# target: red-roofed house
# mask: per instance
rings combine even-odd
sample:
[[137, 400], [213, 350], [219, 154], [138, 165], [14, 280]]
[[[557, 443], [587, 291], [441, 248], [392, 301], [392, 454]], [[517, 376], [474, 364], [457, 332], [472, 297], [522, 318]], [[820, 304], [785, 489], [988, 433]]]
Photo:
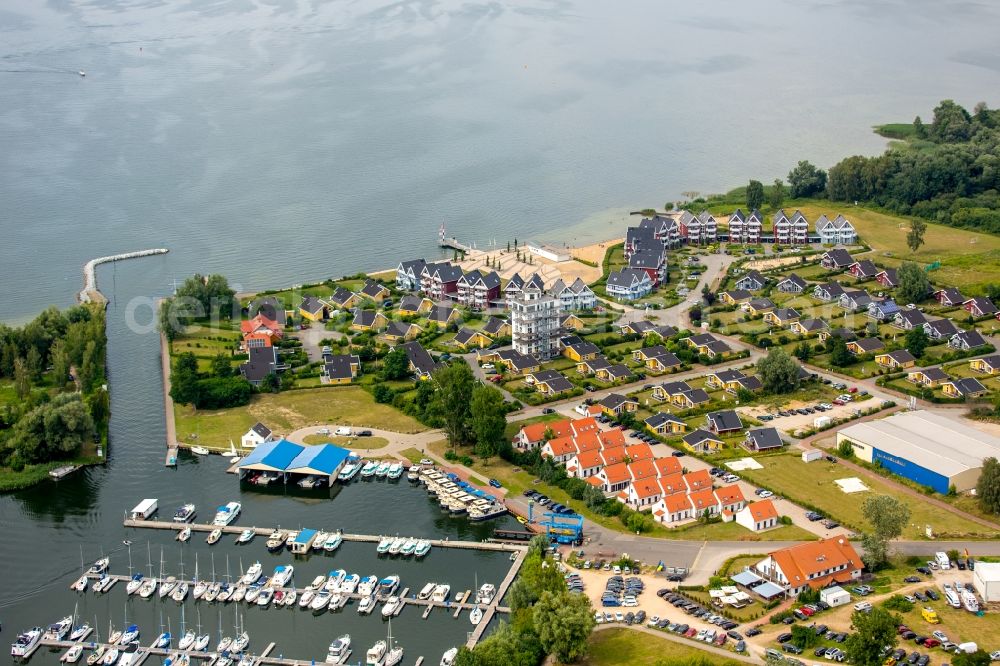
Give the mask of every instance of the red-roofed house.
[[808, 588], [820, 589], [832, 583], [848, 584], [860, 578], [864, 564], [860, 557], [846, 537], [834, 537], [823, 540], [803, 543], [773, 552], [766, 558], [755, 565], [757, 573], [774, 582], [785, 587], [788, 595], [795, 596]]
[[690, 472], [684, 475], [684, 480], [689, 492], [705, 489], [712, 489], [712, 478], [707, 469], [703, 469], [694, 472]]
[[615, 464], [607, 465], [602, 469], [593, 477], [600, 480], [602, 490], [607, 493], [616, 493], [625, 489], [631, 481], [627, 463], [621, 462]]
[[539, 422], [523, 426], [514, 438], [513, 443], [516, 448], [523, 450], [531, 450], [537, 448], [543, 444], [546, 431], [550, 429], [555, 438], [573, 434], [570, 420], [559, 420], [561, 421]]
[[590, 432], [599, 432], [599, 425], [595, 418], [591, 417], [586, 417], [584, 418], [576, 419], [570, 422], [572, 429], [574, 435], [579, 436], [583, 433]]
[[626, 446], [626, 454], [631, 461], [644, 460], [652, 460], [654, 457], [653, 453], [648, 444], [642, 443], [640, 444]]
[[243, 337], [242, 346], [243, 350], [255, 347], [270, 347], [283, 337], [282, 327], [276, 322], [260, 314], [247, 321], [241, 321], [241, 332]]
[[677, 493], [664, 496], [652, 506], [652, 512], [655, 519], [663, 523], [675, 523], [689, 520], [692, 516], [692, 507], [687, 495], [684, 493]]
[[766, 499], [749, 504], [736, 513], [734, 521], [752, 531], [756, 532], [776, 527], [779, 523], [779, 515], [773, 503], [770, 499]]
[[725, 486], [715, 490], [715, 494], [718, 502], [723, 519], [727, 521], [732, 520], [736, 513], [745, 507], [747, 503], [743, 493], [737, 485], [733, 485]]
[[565, 436], [552, 439], [542, 445], [541, 452], [541, 456], [551, 458], [556, 462], [562, 463], [567, 461], [572, 455], [578, 452], [573, 436]]
[[681, 473], [683, 468], [678, 458], [673, 456], [667, 456], [669, 457], [658, 458], [654, 460], [654, 465], [656, 466], [659, 477], [664, 477]]
[[698, 518], [704, 514], [711, 516], [718, 514], [719, 510], [718, 501], [711, 487], [689, 493], [688, 498], [692, 507], [692, 517]]
[[678, 472], [673, 474], [663, 476], [658, 479], [662, 496], [674, 495], [679, 493], [685, 495], [687, 494], [687, 489], [682, 473]]
[[605, 465], [600, 451], [594, 450], [577, 453], [570, 457], [565, 463], [568, 476], [576, 478], [586, 479], [596, 474]]
[[632, 482], [627, 489], [624, 501], [628, 506], [634, 510], [642, 510], [653, 507], [651, 506], [661, 499], [661, 490], [656, 478], [647, 478]]
[[598, 436], [602, 445], [606, 448], [626, 445], [626, 441], [624, 433], [621, 428], [617, 427], [599, 433]]

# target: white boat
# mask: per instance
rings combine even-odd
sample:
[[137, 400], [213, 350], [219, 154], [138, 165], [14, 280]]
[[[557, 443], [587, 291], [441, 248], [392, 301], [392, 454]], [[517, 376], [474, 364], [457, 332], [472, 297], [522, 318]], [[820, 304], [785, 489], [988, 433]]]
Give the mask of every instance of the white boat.
[[223, 532], [220, 528], [216, 528], [210, 532], [205, 541], [210, 545], [214, 545], [221, 537]]
[[457, 647], [452, 647], [443, 654], [440, 662], [440, 666], [454, 666], [458, 651]]
[[437, 584], [429, 582], [421, 589], [417, 596], [418, 600], [425, 600], [429, 599], [435, 588]]
[[192, 534], [191, 526], [188, 526], [179, 531], [176, 537], [177, 540], [181, 542], [187, 542], [190, 538]]
[[477, 606], [470, 612], [469, 619], [474, 626], [479, 624], [483, 616], [483, 612], [481, 607]]
[[123, 632], [119, 641], [119, 645], [127, 645], [136, 640], [140, 635], [140, 628], [135, 623], [127, 626], [125, 631]]
[[70, 633], [69, 638], [72, 641], [76, 641], [80, 640], [84, 638], [88, 635], [91, 630], [90, 624], [84, 623], [74, 628]]
[[197, 637], [194, 643], [194, 649], [197, 651], [206, 651], [210, 641], [210, 634], [204, 634]]
[[331, 643], [328, 649], [328, 653], [325, 661], [329, 664], [340, 665], [345, 664], [349, 658], [351, 653], [351, 639], [349, 633], [341, 636]]
[[374, 593], [378, 584], [378, 578], [372, 574], [360, 580], [358, 587], [358, 593], [363, 596], [368, 596]]
[[294, 606], [298, 597], [298, 592], [293, 588], [283, 594], [282, 603], [285, 606]]
[[141, 598], [150, 598], [156, 590], [157, 586], [157, 582], [156, 578], [148, 578], [143, 581], [138, 593]]
[[314, 611], [318, 611], [324, 609], [330, 601], [331, 593], [325, 589], [319, 591], [312, 600], [309, 605], [309, 608]]
[[325, 584], [324, 589], [330, 592], [333, 592], [339, 590], [341, 585], [346, 578], [347, 572], [342, 569], [338, 569], [330, 571], [329, 578]]
[[105, 652], [102, 662], [106, 666], [111, 666], [117, 662], [120, 654], [120, 650], [116, 647], [113, 646]]
[[255, 662], [255, 658], [251, 655], [247, 654], [243, 654], [238, 662], [238, 666], [253, 666]]
[[421, 465], [412, 465], [409, 469], [407, 473], [407, 480], [411, 482], [418, 482], [420, 478]]
[[277, 588], [286, 587], [293, 576], [294, 568], [292, 565], [280, 565], [275, 567], [274, 572], [268, 584], [272, 587]]
[[238, 584], [230, 597], [230, 601], [238, 603], [244, 600], [248, 589], [245, 585]]
[[359, 614], [367, 614], [371, 613], [374, 608], [376, 603], [374, 595], [365, 595], [361, 600], [359, 604], [358, 610]]
[[137, 573], [131, 578], [126, 587], [126, 591], [129, 596], [136, 593], [142, 585], [144, 576], [140, 573]]
[[341, 593], [348, 595], [355, 593], [361, 580], [358, 574], [352, 573], [345, 577], [344, 581], [341, 583], [340, 588]]
[[353, 461], [348, 461], [338, 475], [338, 481], [345, 482], [352, 480], [360, 471], [361, 467], [360, 463]]
[[310, 589], [306, 589], [300, 596], [298, 602], [298, 606], [301, 608], [308, 608], [316, 594], [314, 590]]
[[88, 570], [87, 573], [93, 575], [99, 575], [104, 573], [108, 568], [110, 564], [110, 557], [103, 557], [95, 562]]
[[249, 634], [245, 631], [235, 637], [231, 644], [231, 652], [241, 653], [247, 648], [250, 640]]
[[313, 581], [303, 589], [308, 590], [315, 590], [321, 588], [327, 580], [327, 577], [323, 575], [319, 575], [313, 579]]
[[115, 630], [110, 633], [108, 640], [108, 644], [114, 645], [118, 643], [122, 635], [122, 631], [118, 630]]
[[270, 604], [273, 598], [274, 594], [274, 590], [270, 588], [263, 588], [257, 597], [256, 604], [261, 607], [265, 607]]
[[327, 532], [321, 530], [316, 533], [312, 542], [311, 547], [312, 550], [322, 550], [329, 535]]
[[348, 602], [348, 595], [341, 591], [332, 593], [328, 607], [331, 612], [342, 608]]
[[201, 456], [205, 456], [209, 455], [210, 451], [206, 448], [201, 446], [192, 446], [190, 448], [191, 452]]
[[103, 645], [98, 645], [96, 649], [88, 656], [87, 661], [88, 666], [93, 666], [99, 662], [102, 662], [103, 660], [105, 648]]
[[197, 637], [194, 631], [187, 631], [180, 640], [178, 644], [178, 649], [182, 651], [189, 650], [193, 645]]
[[392, 480], [399, 479], [402, 475], [404, 469], [401, 463], [395, 462], [390, 465], [387, 471], [387, 477]]
[[489, 583], [484, 583], [479, 589], [477, 596], [477, 602], [483, 604], [489, 604], [492, 600], [496, 593], [496, 589], [495, 586]]
[[380, 464], [375, 461], [367, 461], [362, 468], [361, 473], [361, 477], [366, 479], [374, 476]]
[[193, 589], [192, 594], [193, 598], [197, 600], [202, 598], [208, 589], [210, 582], [203, 580], [196, 582]]
[[979, 603], [976, 594], [966, 589], [962, 589], [960, 594], [962, 606], [968, 611], [974, 613], [979, 612]]
[[229, 585], [224, 583], [218, 594], [216, 598], [218, 602], [228, 602], [234, 591], [236, 589]]
[[430, 599], [436, 602], [443, 602], [447, 600], [450, 594], [450, 585], [445, 584], [436, 585]]
[[328, 536], [323, 545], [323, 549], [327, 552], [332, 552], [338, 549], [342, 543], [343, 539], [341, 531]]
[[174, 589], [171, 595], [171, 597], [175, 602], [182, 603], [186, 598], [189, 593], [190, 589], [189, 583], [185, 581], [181, 581]]
[[388, 647], [384, 662], [384, 666], [397, 666], [402, 660], [404, 652], [403, 648], [397, 644], [396, 645], [392, 639], [391, 630], [391, 617], [388, 624], [387, 637], [386, 643]]
[[245, 601], [249, 604], [255, 604], [257, 599], [262, 591], [262, 587], [258, 585], [253, 585], [248, 588], [245, 595]]
[[242, 507], [239, 502], [232, 501], [223, 506], [218, 507], [217, 512], [212, 523], [217, 526], [226, 526], [232, 523], [239, 516]]
[[70, 647], [68, 651], [59, 660], [64, 663], [76, 663], [82, 655], [83, 650], [83, 646], [79, 643]]
[[390, 555], [395, 555], [399, 553], [406, 541], [403, 537], [396, 537], [392, 542], [390, 546], [388, 551]]
[[262, 571], [262, 567], [259, 561], [257, 561], [249, 567], [241, 579], [244, 584], [248, 585], [252, 584], [258, 580]]
[[162, 632], [158, 637], [154, 643], [154, 647], [161, 649], [165, 649], [169, 648], [172, 640], [172, 636], [170, 632]]
[[83, 575], [78, 579], [71, 585], [71, 589], [78, 592], [85, 592], [87, 588], [89, 583], [89, 579], [87, 575]]
[[377, 546], [377, 554], [384, 554], [388, 553], [388, 551], [394, 540], [392, 537], [382, 537]]
[[373, 645], [366, 653], [366, 666], [383, 666], [385, 661], [386, 649], [386, 641], [380, 640]]
[[159, 598], [163, 598], [171, 594], [177, 584], [175, 576], [169, 576], [160, 582], [158, 593]]
[[227, 636], [222, 638], [218, 644], [216, 648], [216, 652], [221, 654], [222, 653], [227, 652], [232, 642], [232, 638]]
[[131, 641], [122, 651], [122, 653], [118, 661], [118, 666], [132, 666], [132, 664], [137, 662], [140, 656], [139, 653], [139, 643], [136, 641]]
[[35, 627], [19, 634], [11, 646], [11, 656], [16, 657], [23, 657], [33, 650], [42, 638], [43, 633], [41, 627]]
[[431, 545], [430, 541], [426, 540], [419, 540], [416, 545], [414, 550], [414, 554], [416, 558], [421, 558], [427, 555], [431, 549]]
[[57, 622], [50, 625], [45, 632], [43, 638], [54, 640], [63, 640], [72, 628], [73, 619], [72, 616], [66, 616]]
[[397, 596], [394, 595], [387, 598], [383, 605], [381, 613], [383, 617], [392, 617], [399, 611], [403, 604], [402, 600]]
[[117, 582], [117, 578], [105, 575], [103, 577], [94, 582], [92, 588], [94, 592], [102, 593], [108, 590]]
[[318, 476], [314, 475], [310, 475], [305, 477], [298, 481], [299, 486], [305, 489], [309, 489], [313, 488], [318, 487], [323, 483], [322, 479]]
[[387, 598], [395, 593], [399, 586], [400, 582], [400, 577], [397, 575], [391, 575], [380, 580], [378, 588], [378, 596], [383, 599]]
[[196, 514], [196, 505], [191, 503], [187, 503], [178, 508], [175, 512], [173, 519], [174, 522], [187, 523], [192, 521]]
[[221, 583], [216, 582], [209, 585], [205, 592], [203, 596], [203, 600], [207, 602], [211, 602], [215, 601], [218, 595], [221, 590]]
[[413, 538], [408, 538], [404, 543], [400, 550], [400, 554], [405, 557], [408, 557], [414, 554], [415, 548], [417, 544], [417, 539]]
[[249, 528], [243, 530], [237, 537], [235, 543], [239, 545], [244, 545], [248, 543], [253, 540], [256, 534], [255, 530]]
[[376, 469], [375, 474], [376, 478], [384, 478], [388, 473], [391, 464], [387, 461], [382, 461], [384, 462], [379, 463]]

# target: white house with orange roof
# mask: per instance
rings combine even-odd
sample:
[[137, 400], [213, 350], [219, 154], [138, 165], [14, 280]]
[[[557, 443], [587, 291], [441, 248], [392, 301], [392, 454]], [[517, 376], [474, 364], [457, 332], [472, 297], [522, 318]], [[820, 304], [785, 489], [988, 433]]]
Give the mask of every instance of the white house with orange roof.
[[779, 514], [771, 499], [767, 499], [748, 504], [735, 514], [735, 522], [752, 531], [757, 532], [773, 528], [779, 525]]
[[710, 487], [688, 493], [688, 499], [692, 506], [692, 518], [698, 518], [705, 514], [711, 517], [719, 513], [719, 507], [717, 498]]
[[691, 519], [693, 511], [691, 504], [686, 493], [677, 493], [664, 496], [652, 506], [652, 513], [655, 519], [664, 523], [680, 523]]
[[573, 455], [579, 452], [574, 438], [568, 435], [551, 439], [543, 444], [541, 448], [541, 456], [551, 458], [556, 462], [564, 463]]
[[605, 464], [604, 459], [600, 450], [592, 450], [573, 454], [565, 463], [567, 475], [574, 478], [586, 479], [598, 473]]
[[722, 518], [727, 522], [733, 519], [736, 513], [744, 508], [747, 504], [746, 500], [739, 486], [734, 484], [716, 489], [715, 493]]
[[599, 483], [599, 487], [606, 493], [610, 494], [619, 492], [628, 487], [632, 480], [627, 463], [623, 462], [607, 465], [590, 479], [597, 479]]
[[677, 457], [671, 456], [666, 456], [668, 457], [657, 458], [653, 461], [657, 469], [658, 476], [664, 477], [682, 473], [683, 467]]
[[713, 479], [707, 469], [702, 469], [684, 474], [683, 478], [689, 492], [705, 489], [706, 488], [711, 489], [713, 485]]
[[662, 495], [662, 491], [659, 483], [659, 479], [652, 477], [633, 481], [629, 486], [618, 498], [634, 510], [643, 510], [652, 507], [655, 503], [659, 501]]
[[773, 552], [754, 566], [756, 573], [784, 588], [788, 596], [795, 596], [809, 588], [820, 589], [832, 583], [849, 584], [860, 578], [864, 564], [860, 556], [846, 537], [840, 536], [824, 539], [819, 541], [802, 543]]
[[513, 445], [520, 450], [532, 450], [540, 447], [545, 441], [545, 434], [550, 431], [554, 438], [573, 434], [569, 419], [559, 421], [539, 422], [522, 426], [513, 439]]

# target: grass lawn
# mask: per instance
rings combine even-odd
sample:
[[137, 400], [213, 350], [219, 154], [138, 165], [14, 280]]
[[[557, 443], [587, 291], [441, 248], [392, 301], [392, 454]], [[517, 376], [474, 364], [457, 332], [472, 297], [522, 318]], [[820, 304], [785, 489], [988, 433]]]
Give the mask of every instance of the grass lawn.
[[426, 455], [416, 448], [412, 447], [401, 451], [400, 454], [414, 464], [419, 464], [420, 460], [427, 457]]
[[771, 530], [755, 533], [750, 532], [744, 527], [734, 522], [721, 523], [675, 528], [670, 535], [674, 538], [693, 541], [799, 541], [810, 541], [816, 539], [816, 535], [802, 528], [792, 525], [779, 527]]
[[353, 450], [372, 450], [386, 447], [389, 443], [387, 439], [379, 437], [350, 437], [318, 435], [308, 435], [302, 440], [307, 444], [311, 445], [329, 443]]
[[[902, 614], [905, 624], [918, 634], [928, 636], [935, 630], [943, 631], [951, 641], [958, 643], [971, 641], [976, 643], [981, 649], [989, 652], [1000, 648], [1000, 614], [987, 612], [980, 618], [962, 609], [951, 608], [943, 600], [926, 604], [917, 603], [913, 610]], [[924, 604], [932, 607], [938, 614], [942, 624], [932, 625], [924, 621], [919, 611]], [[932, 654], [938, 651], [933, 649]]]
[[[961, 229], [928, 223], [923, 244], [916, 253], [911, 253], [905, 242], [909, 227], [906, 219], [858, 207], [844, 207], [843, 214], [853, 223], [861, 238], [873, 248], [874, 252], [870, 258], [881, 266], [897, 267], [904, 260], [915, 261], [925, 266], [939, 260], [942, 266], [929, 274], [934, 282], [957, 287], [972, 295], [979, 294], [986, 284], [1000, 281], [1000, 237]], [[825, 203], [805, 203], [797, 206], [811, 221], [824, 213], [829, 214], [837, 206]]]
[[524, 426], [540, 422], [548, 422], [566, 420], [567, 417], [557, 413], [551, 413], [516, 421], [508, 422], [504, 432], [506, 439], [512, 439], [518, 432]]
[[377, 404], [369, 393], [358, 387], [345, 386], [287, 391], [276, 394], [255, 394], [248, 406], [212, 411], [199, 411], [190, 406], [176, 405], [174, 409], [178, 440], [185, 443], [196, 443], [211, 448], [228, 448], [230, 440], [235, 441], [256, 422], [262, 422], [276, 432], [288, 432], [308, 425], [337, 424], [377, 428], [407, 433], [421, 432], [427, 429], [416, 420], [387, 405]]
[[798, 453], [765, 457], [759, 460], [764, 467], [760, 470], [746, 470], [742, 473], [750, 482], [763, 485], [795, 502], [802, 502], [813, 505], [840, 522], [856, 529], [867, 528], [867, 522], [862, 511], [862, 503], [871, 493], [864, 492], [848, 494], [841, 492], [834, 480], [858, 476], [874, 493], [893, 495], [908, 505], [911, 512], [910, 524], [904, 529], [903, 539], [923, 539], [925, 525], [931, 525], [936, 532], [946, 532], [954, 536], [963, 535], [995, 538], [995, 534], [986, 535], [988, 529], [957, 514], [943, 516], [940, 508], [925, 503], [890, 486], [877, 476], [866, 472], [859, 472], [825, 460], [803, 463]]
[[717, 664], [737, 664], [742, 662], [722, 658], [713, 653], [698, 649], [693, 641], [680, 642], [652, 636], [648, 634], [623, 628], [618, 628], [594, 632], [590, 638], [588, 654], [580, 663], [586, 666], [634, 666], [638, 664], [653, 664], [660, 660], [689, 660], [695, 658]]

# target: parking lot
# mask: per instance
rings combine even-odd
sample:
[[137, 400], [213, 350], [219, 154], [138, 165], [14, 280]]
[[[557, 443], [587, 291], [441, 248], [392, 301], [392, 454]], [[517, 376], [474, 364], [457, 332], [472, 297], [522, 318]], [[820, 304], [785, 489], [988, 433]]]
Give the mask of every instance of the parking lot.
[[836, 400], [807, 402], [793, 401], [778, 411], [766, 406], [756, 406], [739, 410], [746, 415], [762, 421], [766, 425], [773, 426], [789, 434], [814, 428], [816, 419], [825, 416], [831, 419], [849, 419], [857, 416], [856, 411], [872, 408], [876, 399], [865, 391], [853, 389], [842, 383], [834, 383], [834, 387], [841, 391]]

